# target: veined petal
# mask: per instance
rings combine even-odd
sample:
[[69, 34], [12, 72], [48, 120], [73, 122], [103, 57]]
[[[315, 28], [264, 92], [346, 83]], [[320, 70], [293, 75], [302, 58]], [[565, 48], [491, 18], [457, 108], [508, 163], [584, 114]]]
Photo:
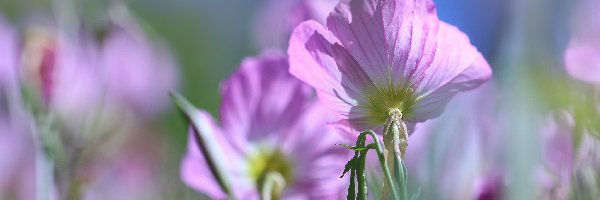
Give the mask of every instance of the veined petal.
[[372, 80], [380, 86], [412, 86], [419, 83], [423, 77], [423, 73], [430, 65], [435, 54], [435, 50], [438, 21], [433, 3], [429, 1], [360, 1], [356, 0], [346, 4], [340, 3], [328, 19], [328, 27], [364, 69]]
[[388, 56], [386, 49], [384, 26], [382, 19], [381, 3], [378, 1], [369, 0], [365, 1], [352, 1], [348, 3], [340, 3], [329, 16], [327, 20], [327, 27], [346, 49], [363, 69], [368, 73], [368, 76], [378, 84], [388, 83], [382, 78], [387, 78], [387, 72], [388, 66], [387, 60]]
[[475, 88], [491, 78], [491, 69], [489, 65], [475, 47], [471, 45], [466, 35], [453, 26], [441, 22], [439, 27], [437, 48], [435, 57], [430, 67], [425, 73], [424, 78], [418, 86], [416, 91], [417, 99], [412, 114], [408, 116], [407, 121], [413, 121], [417, 122], [436, 117], [440, 115], [449, 99], [457, 93]]
[[290, 46], [288, 50], [290, 57], [290, 73], [315, 88], [320, 99], [325, 103], [327, 107], [335, 112], [342, 117], [349, 117], [352, 107], [356, 106], [359, 99], [364, 98], [363, 91], [368, 85], [373, 85], [372, 81], [361, 67], [332, 34], [321, 25], [313, 21], [308, 21], [299, 25], [294, 31], [290, 40]]
[[284, 54], [273, 52], [265, 52], [261, 56], [245, 59], [242, 63], [239, 71], [226, 80], [221, 87], [223, 102], [221, 108], [221, 112], [223, 127], [230, 139], [235, 141], [242, 148], [246, 143], [261, 142], [273, 142], [285, 138], [287, 134], [294, 134], [294, 129], [303, 124], [298, 124], [303, 114], [315, 101], [314, 92], [306, 85], [289, 73], [288, 60]]

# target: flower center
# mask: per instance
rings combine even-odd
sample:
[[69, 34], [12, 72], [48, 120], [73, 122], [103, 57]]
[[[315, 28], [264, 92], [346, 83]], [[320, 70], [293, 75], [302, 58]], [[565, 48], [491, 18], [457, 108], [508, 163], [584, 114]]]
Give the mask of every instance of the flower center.
[[279, 151], [275, 150], [271, 150], [261, 149], [258, 153], [251, 157], [249, 161], [250, 165], [250, 175], [258, 186], [260, 187], [265, 184], [266, 179], [270, 173], [278, 173], [284, 179], [286, 183], [292, 182], [293, 172], [293, 167], [291, 162]]
[[366, 114], [371, 124], [384, 124], [389, 117], [391, 109], [396, 109], [402, 112], [405, 117], [411, 113], [412, 108], [415, 103], [415, 99], [413, 93], [414, 90], [410, 87], [397, 85], [395, 86], [378, 86], [374, 84], [367, 91], [365, 97], [365, 101], [360, 105], [366, 108]]

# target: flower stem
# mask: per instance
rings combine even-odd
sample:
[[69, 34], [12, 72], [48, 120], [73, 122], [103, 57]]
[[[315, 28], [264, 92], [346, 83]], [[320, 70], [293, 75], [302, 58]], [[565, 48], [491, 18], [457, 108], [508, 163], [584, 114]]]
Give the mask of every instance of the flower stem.
[[363, 132], [360, 134], [366, 134], [370, 135], [373, 139], [376, 147], [375, 149], [377, 153], [379, 162], [382, 169], [384, 173], [386, 183], [385, 185], [390, 187], [391, 189], [392, 195], [395, 199], [399, 199], [399, 196], [394, 186], [394, 182], [388, 166], [387, 166], [385, 158], [381, 144], [378, 137], [377, 136], [373, 131], [369, 130]]

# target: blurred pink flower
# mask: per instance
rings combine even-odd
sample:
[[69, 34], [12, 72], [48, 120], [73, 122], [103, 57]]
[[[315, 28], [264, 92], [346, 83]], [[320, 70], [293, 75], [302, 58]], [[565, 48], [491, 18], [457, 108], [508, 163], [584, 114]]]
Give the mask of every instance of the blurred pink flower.
[[[209, 147], [217, 152], [216, 158], [224, 165], [235, 194], [240, 199], [259, 199], [257, 188], [269, 172], [279, 173], [286, 182], [282, 195], [283, 199], [336, 199], [344, 197], [340, 192], [345, 187], [345, 181], [338, 178], [348, 158], [347, 150], [334, 146], [339, 141], [336, 134], [332, 134], [326, 125], [327, 117], [314, 97], [311, 89], [289, 74], [286, 56], [274, 53], [266, 53], [258, 57], [244, 59], [239, 70], [223, 83], [221, 87], [222, 103], [220, 112], [221, 123], [216, 122], [208, 113], [201, 111], [197, 113], [203, 121], [199, 131], [215, 136], [214, 146]], [[188, 151], [182, 162], [181, 174], [183, 181], [191, 187], [206, 194], [213, 199], [224, 199], [225, 195], [210, 172], [196, 142], [193, 130], [190, 130], [188, 141]]]
[[259, 10], [255, 20], [254, 33], [257, 45], [262, 48], [277, 48], [284, 49], [287, 47], [290, 35], [295, 26], [306, 20], [312, 19], [324, 24], [327, 16], [334, 8], [340, 0], [267, 0]]
[[139, 119], [152, 118], [164, 111], [168, 104], [168, 91], [176, 88], [177, 82], [177, 70], [175, 62], [168, 51], [162, 46], [155, 45], [147, 39], [134, 23], [130, 22], [111, 26], [106, 36], [101, 40], [97, 40], [85, 31], [79, 31], [75, 33], [68, 33], [51, 26], [43, 28], [35, 27], [28, 29], [23, 48], [23, 65], [27, 84], [36, 86], [44, 105], [49, 112], [55, 112], [64, 121], [68, 121], [65, 126], [77, 131], [89, 132], [86, 128], [100, 121], [99, 127], [109, 128], [126, 119]]
[[571, 113], [567, 111], [558, 111], [549, 115], [545, 122], [540, 130], [540, 134], [542, 139], [542, 162], [538, 169], [538, 180], [540, 184], [540, 191], [538, 191], [541, 199], [559, 199], [580, 198], [587, 199], [585, 195], [591, 195], [587, 197], [594, 197], [600, 194], [599, 186], [600, 176], [597, 171], [600, 167], [600, 142], [588, 133], [584, 131], [581, 136], [580, 144], [577, 146], [574, 138], [577, 124]]
[[17, 91], [11, 91], [17, 87], [18, 79], [18, 73], [17, 69], [18, 65], [18, 43], [19, 39], [16, 32], [4, 19], [0, 12], [0, 98], [3, 95], [10, 95], [7, 93], [13, 93]]
[[[50, 111], [58, 113], [61, 118], [69, 123], [64, 124], [79, 132], [85, 129], [89, 124], [98, 122], [98, 120], [102, 118], [101, 113], [108, 109], [109, 105], [106, 100], [106, 87], [99, 76], [100, 72], [98, 66], [97, 47], [90, 38], [81, 37], [80, 39], [76, 40], [66, 35], [60, 35], [55, 39], [52, 55], [52, 61], [41, 60], [42, 68], [46, 65], [53, 65], [52, 69], [45, 73], [42, 72], [42, 79], [49, 79], [49, 81], [42, 80], [42, 84], [49, 83], [53, 84], [49, 86], [45, 85], [43, 87], [44, 91], [51, 90], [45, 93], [50, 94], [47, 99]], [[112, 120], [104, 118], [103, 122]], [[43, 60], [49, 56], [43, 55]]]
[[582, 0], [574, 11], [575, 14], [573, 22], [574, 22], [573, 35], [565, 54], [565, 61], [567, 72], [572, 76], [578, 79], [594, 84], [600, 84], [600, 1], [594, 0]]
[[18, 66], [18, 45], [19, 39], [16, 30], [4, 19], [0, 12], [0, 199], [22, 199], [24, 200], [35, 199], [35, 147], [31, 133], [27, 129], [28, 126], [21, 102]]
[[539, 177], [537, 178], [540, 180], [542, 191], [540, 192], [544, 199], [568, 199], [570, 187], [574, 169], [574, 147], [572, 138], [572, 128], [575, 126], [573, 117], [567, 112], [561, 112], [552, 115], [548, 118], [541, 128], [542, 147], [542, 164]]
[[327, 28], [314, 21], [307, 21], [297, 26], [292, 35], [288, 52], [290, 59], [290, 70], [293, 75], [315, 88], [320, 99], [342, 119], [339, 123], [348, 125], [358, 131], [369, 129], [377, 131], [381, 129], [391, 108], [399, 108], [402, 112], [403, 118], [409, 128], [415, 124], [440, 115], [446, 103], [454, 94], [475, 88], [490, 78], [492, 72], [484, 57], [471, 45], [467, 36], [454, 27], [438, 20], [433, 2], [429, 0], [406, 1], [402, 0], [353, 0], [348, 3], [340, 3], [328, 17]]

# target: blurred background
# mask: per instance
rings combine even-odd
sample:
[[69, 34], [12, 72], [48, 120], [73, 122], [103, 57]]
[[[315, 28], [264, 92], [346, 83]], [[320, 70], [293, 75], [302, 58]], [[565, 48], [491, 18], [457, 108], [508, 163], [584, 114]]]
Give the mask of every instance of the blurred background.
[[[84, 196], [90, 199], [116, 199], [108, 193], [120, 194], [131, 193], [130, 199], [201, 199], [206, 197], [182, 183], [179, 173], [181, 159], [186, 149], [187, 123], [168, 98], [168, 91], [178, 91], [195, 105], [217, 116], [220, 98], [218, 91], [220, 82], [236, 69], [244, 57], [257, 55], [264, 49], [285, 49], [285, 44], [264, 42], [263, 38], [282, 31], [276, 22], [260, 19], [287, 19], [286, 13], [270, 12], [272, 0], [20, 0], [0, 0], [0, 10], [8, 26], [19, 34], [17, 41], [34, 46], [47, 35], [62, 37], [94, 37], [101, 41], [98, 48], [84, 50], [74, 47], [74, 51], [79, 52], [108, 50], [112, 40], [119, 41], [120, 31], [147, 44], [139, 44], [139, 49], [151, 49], [148, 55], [139, 55], [141, 64], [156, 65], [157, 72], [150, 73], [132, 86], [131, 90], [141, 93], [124, 114], [121, 100], [107, 100], [118, 117], [106, 115], [100, 125], [117, 126], [117, 133], [127, 132], [122, 140], [101, 154], [96, 161], [86, 162], [85, 173], [95, 174], [91, 193]], [[435, 0], [439, 18], [458, 27], [470, 37], [472, 43], [482, 52], [494, 70], [494, 80], [490, 84], [501, 98], [493, 107], [499, 109], [497, 116], [507, 129], [500, 128], [505, 141], [499, 151], [512, 156], [500, 161], [514, 176], [508, 199], [534, 199], [528, 190], [536, 184], [518, 178], [521, 173], [527, 174], [540, 156], [540, 137], [534, 133], [541, 114], [559, 108], [567, 108], [574, 100], [568, 98], [575, 88], [580, 88], [566, 73], [563, 58], [576, 23], [572, 13], [579, 1], [565, 0]], [[106, 72], [107, 91], [119, 91], [122, 80], [137, 80], [135, 75], [123, 75], [119, 72]], [[434, 129], [438, 132], [449, 132], [460, 129], [451, 121]], [[115, 47], [124, 53], [137, 50], [128, 43]], [[51, 33], [57, 27], [73, 28], [72, 34]], [[427, 179], [420, 170], [410, 175], [413, 181]], [[418, 183], [423, 191], [429, 188], [443, 188], [424, 181]], [[9, 188], [12, 197], [28, 199]], [[47, 91], [42, 87], [31, 86], [31, 91]], [[31, 99], [45, 99], [44, 94], [32, 95]], [[43, 115], [38, 121], [46, 122], [53, 117]], [[106, 53], [98, 60], [110, 60], [110, 53]], [[83, 27], [69, 25], [74, 18]], [[38, 106], [44, 111], [45, 100], [41, 100]], [[29, 170], [38, 172], [46, 170], [33, 167]], [[77, 153], [80, 149], [74, 148], [65, 152]], [[78, 138], [65, 139], [77, 144]], [[146, 94], [145, 90], [153, 90], [157, 94]], [[3, 157], [11, 157], [11, 153], [0, 153]], [[135, 108], [147, 103], [149, 108]], [[450, 116], [449, 118], [469, 118], [464, 116]], [[86, 53], [74, 53], [74, 57], [81, 56]], [[47, 162], [39, 158], [35, 158], [36, 162]], [[57, 128], [71, 130], [72, 126]], [[43, 54], [39, 66], [43, 68]], [[492, 101], [484, 98], [476, 102]], [[66, 101], [66, 108], [74, 103]], [[436, 197], [425, 194], [425, 199]], [[135, 93], [124, 89], [125, 94]], [[120, 185], [113, 188], [108, 183]], [[22, 45], [21, 50], [31, 49]], [[43, 77], [36, 82], [44, 82]], [[117, 125], [112, 121], [122, 121]], [[136, 185], [135, 189], [126, 185]]]

